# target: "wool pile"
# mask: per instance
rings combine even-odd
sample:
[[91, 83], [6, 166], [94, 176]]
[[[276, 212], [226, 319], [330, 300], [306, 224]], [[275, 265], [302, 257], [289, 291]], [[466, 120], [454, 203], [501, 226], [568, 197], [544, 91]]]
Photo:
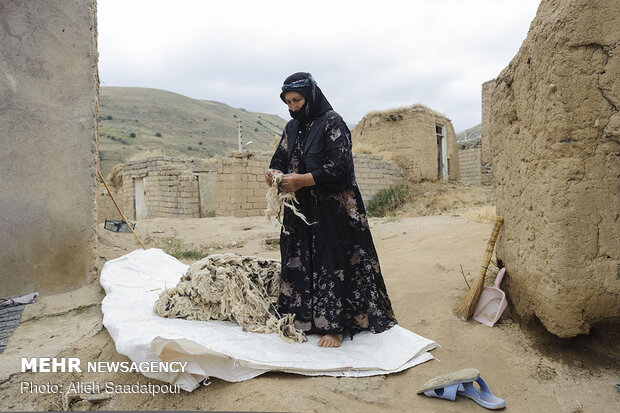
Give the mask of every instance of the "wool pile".
[[278, 333], [285, 341], [301, 343], [306, 340], [304, 333], [294, 327], [294, 316], [290, 314], [281, 315], [277, 312], [276, 305], [280, 291], [280, 263], [276, 260], [227, 253], [208, 256], [192, 264], [175, 287], [162, 292], [154, 307], [155, 312], [163, 317], [205, 321], [214, 320], [228, 320], [237, 322], [245, 331], [263, 333]]

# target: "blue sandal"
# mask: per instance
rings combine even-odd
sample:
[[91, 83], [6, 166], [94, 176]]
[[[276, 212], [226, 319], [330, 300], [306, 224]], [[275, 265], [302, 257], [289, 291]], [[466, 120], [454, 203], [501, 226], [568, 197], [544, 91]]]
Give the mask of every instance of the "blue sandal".
[[[444, 374], [431, 379], [421, 386], [417, 393], [425, 395], [429, 397], [434, 397], [454, 401], [457, 394], [471, 399], [479, 405], [488, 409], [500, 409], [505, 407], [505, 401], [502, 399], [493, 395], [488, 386], [480, 377], [480, 372], [476, 369], [470, 368], [461, 370], [456, 372]], [[476, 381], [480, 387], [480, 390], [472, 383]]]
[[476, 369], [469, 368], [471, 369], [465, 369], [455, 372], [440, 375], [424, 383], [419, 389], [417, 393], [427, 395], [425, 396], [440, 398], [452, 401], [456, 399], [457, 392], [460, 385], [466, 382], [471, 382], [475, 380], [479, 377], [479, 371]]

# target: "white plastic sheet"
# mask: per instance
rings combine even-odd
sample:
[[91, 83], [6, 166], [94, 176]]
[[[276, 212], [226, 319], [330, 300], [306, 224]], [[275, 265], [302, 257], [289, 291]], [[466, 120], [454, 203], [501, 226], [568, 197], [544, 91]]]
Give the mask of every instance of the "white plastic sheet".
[[268, 371], [280, 371], [301, 374], [358, 377], [393, 373], [409, 368], [434, 358], [428, 351], [435, 347], [436, 343], [398, 326], [380, 334], [365, 332], [355, 335], [353, 341], [346, 337], [340, 348], [325, 349], [317, 346], [319, 336], [309, 335], [306, 343], [287, 343], [277, 335], [245, 332], [236, 323], [227, 321], [196, 321], [162, 318], [153, 311], [153, 306], [163, 289], [174, 287], [189, 267], [159, 249], [135, 251], [105, 264], [99, 280], [107, 294], [102, 303], [103, 321], [115, 343], [117, 351], [135, 362], [150, 361], [188, 361], [186, 373], [145, 373], [149, 377], [179, 385], [183, 390], [192, 391], [207, 377], [215, 377], [234, 382], [250, 379]]

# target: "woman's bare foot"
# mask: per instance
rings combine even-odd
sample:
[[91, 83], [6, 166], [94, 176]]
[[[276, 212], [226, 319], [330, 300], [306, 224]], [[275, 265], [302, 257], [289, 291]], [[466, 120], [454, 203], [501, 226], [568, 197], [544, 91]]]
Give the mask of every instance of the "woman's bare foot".
[[326, 334], [318, 341], [318, 346], [327, 348], [331, 348], [340, 347], [341, 343], [343, 339], [343, 334]]

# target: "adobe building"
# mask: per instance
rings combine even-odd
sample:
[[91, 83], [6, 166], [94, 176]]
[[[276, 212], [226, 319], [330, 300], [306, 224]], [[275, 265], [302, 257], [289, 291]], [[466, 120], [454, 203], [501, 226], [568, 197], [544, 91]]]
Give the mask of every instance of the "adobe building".
[[438, 181], [459, 180], [458, 154], [455, 133], [450, 120], [445, 116], [421, 104], [416, 104], [411, 106], [381, 111], [374, 111], [367, 114], [357, 125], [352, 132], [353, 143], [370, 145], [376, 152], [389, 153], [390, 158], [406, 171], [408, 179], [415, 182], [426, 181]]
[[532, 321], [538, 319], [548, 331], [560, 337], [570, 337], [590, 332], [590, 328], [617, 329], [620, 319], [620, 16], [617, 0], [542, 0], [527, 37], [517, 54], [492, 84], [488, 131], [496, 193], [497, 213], [505, 218], [496, 247], [496, 255], [507, 268], [504, 288], [516, 314], [523, 320]]
[[0, 279], [2, 297], [33, 292], [50, 293], [72, 290], [86, 283], [96, 275], [95, 190], [97, 155], [96, 131], [98, 97], [96, 1], [92, 0], [74, 2], [18, 1], [0, 1], [0, 136], [2, 147], [0, 154], [0, 209], [2, 216], [0, 223]]

